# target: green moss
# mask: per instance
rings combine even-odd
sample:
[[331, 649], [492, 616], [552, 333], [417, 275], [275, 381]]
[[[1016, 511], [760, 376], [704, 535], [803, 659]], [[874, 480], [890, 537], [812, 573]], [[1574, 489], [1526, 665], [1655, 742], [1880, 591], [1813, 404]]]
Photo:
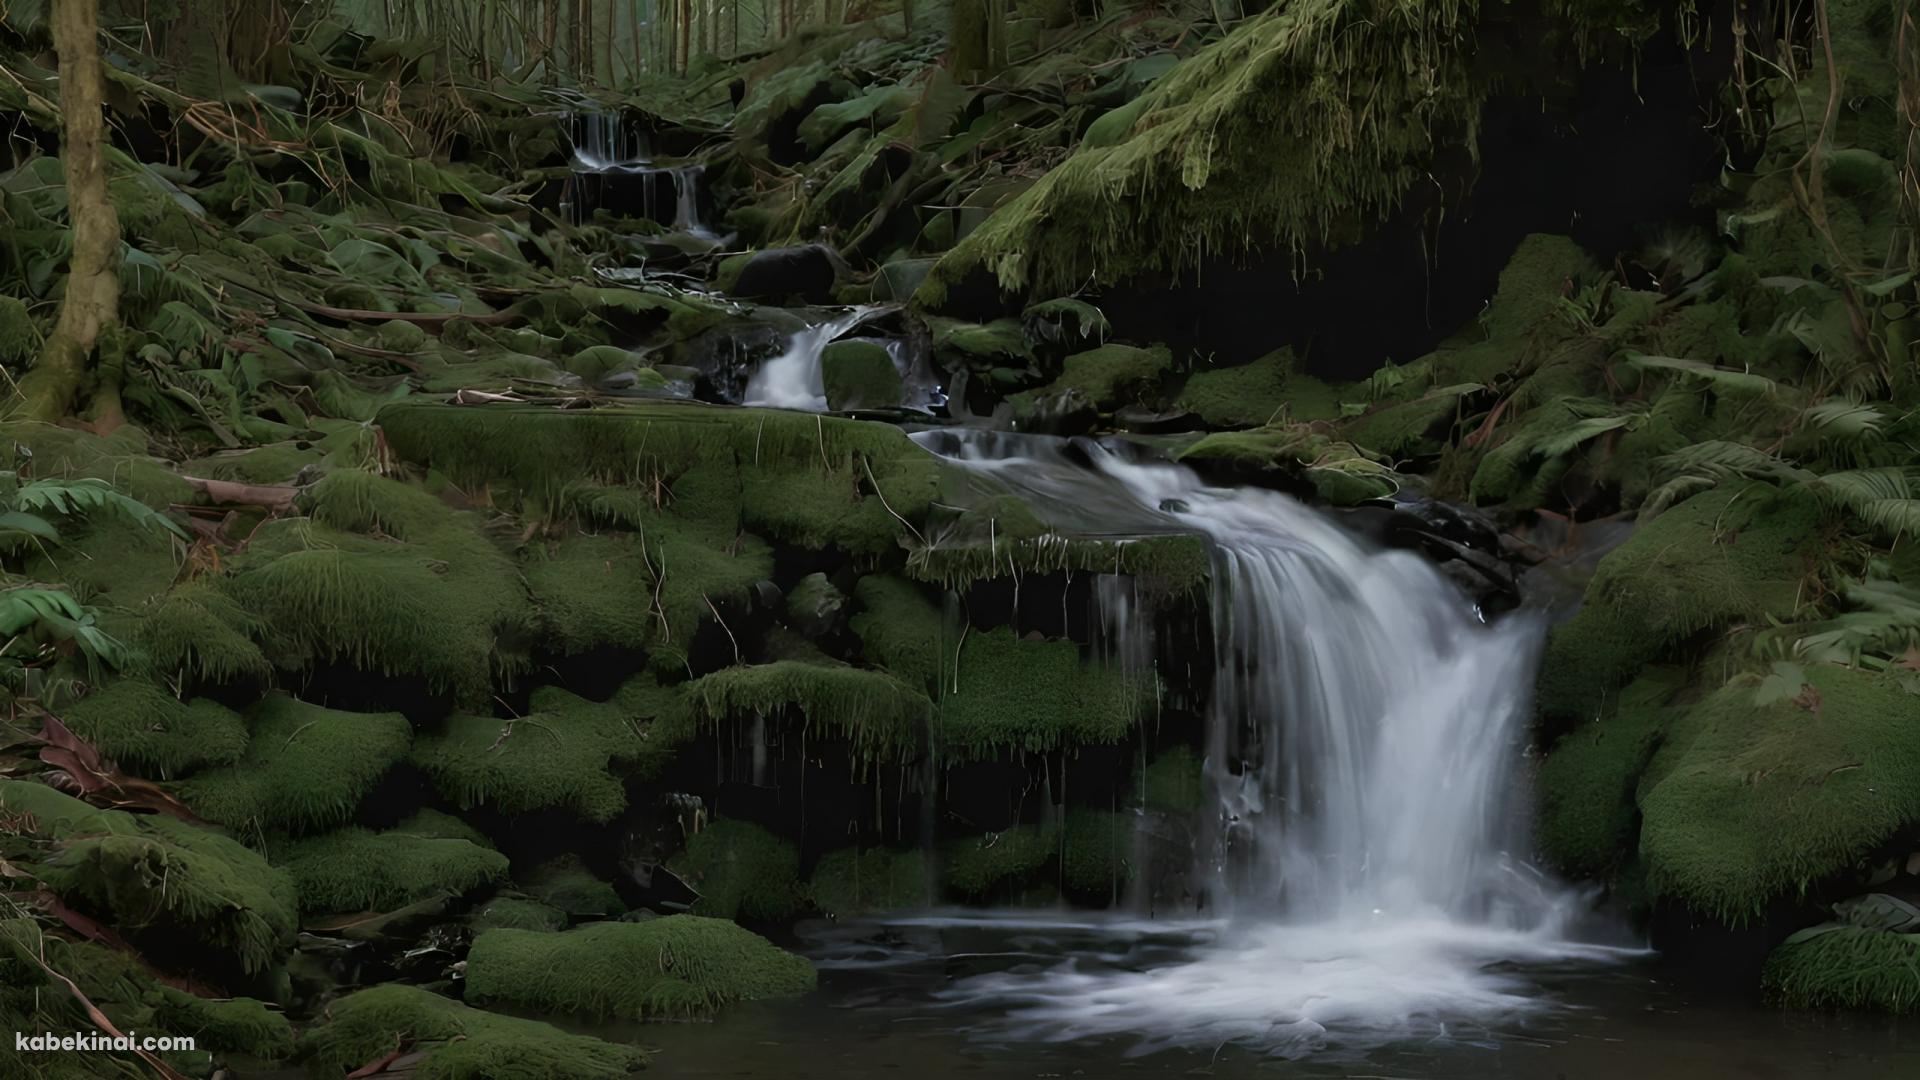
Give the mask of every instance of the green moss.
[[1344, 426], [1343, 432], [1352, 443], [1368, 452], [1392, 458], [1418, 457], [1437, 453], [1448, 443], [1451, 430], [1461, 413], [1461, 395], [1472, 388], [1463, 384], [1429, 390], [1419, 397], [1374, 408]]
[[1205, 785], [1200, 759], [1190, 747], [1182, 744], [1170, 748], [1156, 756], [1139, 771], [1136, 789], [1139, 804], [1147, 810], [1176, 815], [1190, 815], [1200, 811], [1205, 793]]
[[292, 949], [296, 927], [294, 889], [289, 879], [254, 852], [218, 833], [164, 816], [139, 816], [94, 808], [39, 783], [0, 779], [0, 808], [32, 816], [37, 832], [55, 839], [59, 850], [39, 868], [42, 879], [70, 904], [104, 918], [128, 935], [162, 934], [195, 942], [210, 952], [229, 953], [248, 973], [266, 969]]
[[1820, 881], [1847, 871], [1898, 831], [1920, 822], [1920, 699], [1891, 677], [1822, 663], [1788, 671], [1804, 683], [1774, 692], [1756, 677], [1739, 678], [1681, 713], [1651, 765], [1638, 797], [1643, 820], [1640, 847], [1652, 893], [1731, 922], [1757, 916], [1775, 897], [1803, 895]]
[[1769, 999], [1787, 1007], [1809, 1009], [1868, 1009], [1897, 1013], [1920, 1011], [1920, 936], [1835, 925], [1796, 935], [1770, 953], [1761, 980]]
[[433, 839], [453, 839], [464, 840], [484, 848], [492, 849], [494, 845], [485, 835], [464, 820], [447, 813], [431, 809], [421, 809], [396, 826], [392, 831]]
[[339, 1077], [407, 1044], [428, 1054], [412, 1071], [421, 1080], [623, 1080], [646, 1065], [647, 1055], [639, 1049], [566, 1032], [542, 1022], [484, 1012], [414, 986], [390, 984], [355, 992], [328, 1005], [322, 1020], [303, 1037], [299, 1050], [314, 1076]]
[[815, 974], [806, 960], [783, 951], [729, 921], [688, 915], [677, 915], [635, 923], [598, 923], [559, 933], [510, 930], [492, 930], [475, 938], [466, 969], [467, 996], [474, 1001], [598, 1019], [679, 1019], [707, 1017], [728, 1004], [801, 994], [814, 988]]
[[365, 714], [324, 709], [283, 695], [270, 695], [252, 711], [252, 738], [244, 759], [230, 767], [204, 772], [184, 782], [179, 794], [200, 816], [227, 826], [305, 831], [345, 822], [384, 774], [405, 755], [413, 735], [409, 722], [397, 713]]
[[1182, 462], [1222, 466], [1239, 471], [1276, 474], [1295, 488], [1309, 488], [1323, 501], [1334, 506], [1349, 506], [1372, 499], [1387, 498], [1400, 488], [1402, 479], [1393, 468], [1350, 443], [1340, 442], [1302, 423], [1245, 431], [1223, 432], [1207, 435], [1177, 455]]
[[1545, 234], [1531, 234], [1523, 238], [1500, 275], [1495, 294], [1482, 320], [1490, 339], [1516, 341], [1553, 325], [1563, 297], [1571, 295], [1575, 286], [1594, 271], [1594, 263], [1569, 237]]
[[929, 315], [926, 321], [932, 336], [932, 346], [935, 354], [949, 357], [963, 362], [974, 361], [990, 362], [1003, 359], [1025, 360], [1031, 358], [1031, 350], [1020, 320], [1007, 318], [982, 325]]
[[196, 477], [261, 485], [283, 485], [292, 483], [303, 468], [320, 463], [326, 456], [326, 449], [318, 443], [304, 440], [272, 444], [219, 454], [187, 463], [182, 466], [183, 471]]
[[171, 1035], [193, 1037], [196, 1041], [196, 1048], [243, 1054], [266, 1060], [279, 1060], [291, 1055], [294, 1044], [292, 1028], [284, 1014], [255, 999], [242, 997], [224, 1000], [203, 999], [171, 987], [161, 986], [148, 996], [154, 1007], [155, 1027]]
[[533, 614], [513, 563], [480, 529], [472, 515], [456, 512], [422, 490], [366, 472], [337, 471], [324, 478], [306, 496], [313, 521], [285, 520], [261, 528], [228, 585], [233, 595], [262, 621], [270, 650], [285, 668], [335, 660], [387, 674], [418, 674], [434, 688], [452, 690], [467, 700], [489, 700], [493, 673], [511, 662], [497, 646], [501, 639], [525, 636]]
[[431, 838], [397, 830], [378, 833], [350, 827], [288, 844], [278, 859], [294, 880], [302, 911], [312, 914], [394, 910], [436, 895], [456, 895], [506, 876], [507, 857], [462, 839]]
[[1640, 819], [1635, 792], [1671, 718], [1665, 703], [1676, 687], [1673, 671], [1656, 671], [1642, 676], [1624, 690], [1617, 708], [1598, 720], [1584, 723], [1564, 735], [1544, 758], [1534, 784], [1539, 797], [1538, 843], [1554, 864], [1575, 877], [1606, 878], [1634, 856]]
[[155, 683], [135, 678], [116, 681], [81, 698], [65, 710], [63, 718], [69, 728], [130, 771], [167, 779], [203, 766], [232, 764], [240, 759], [248, 745], [248, 727], [238, 714], [206, 698], [184, 703]]
[[1103, 411], [1111, 411], [1122, 406], [1159, 400], [1162, 378], [1172, 366], [1172, 352], [1163, 346], [1142, 349], [1118, 344], [1108, 344], [1095, 349], [1071, 355], [1064, 360], [1062, 373], [1053, 382], [1029, 394], [1015, 396], [1016, 409], [1045, 397], [1078, 392]]
[[821, 856], [806, 885], [809, 901], [819, 911], [836, 917], [925, 908], [933, 902], [929, 869], [921, 851], [897, 851], [881, 848], [866, 849], [846, 848]]
[[567, 854], [545, 863], [520, 880], [523, 890], [537, 902], [554, 908], [572, 917], [587, 918], [613, 918], [628, 910], [612, 885], [594, 875], [576, 855]]
[[1573, 619], [1551, 632], [1536, 693], [1541, 714], [1559, 724], [1602, 715], [1611, 692], [1667, 648], [1703, 631], [1746, 619], [1786, 618], [1801, 606], [1820, 532], [1814, 501], [1758, 483], [1723, 487], [1692, 497], [1639, 528], [1631, 538], [1601, 561], [1586, 590], [1584, 605]]
[[1243, 365], [1200, 370], [1189, 376], [1176, 401], [1177, 407], [1198, 414], [1210, 428], [1250, 427], [1269, 424], [1282, 419], [1300, 424], [1335, 419], [1341, 414], [1337, 390], [1320, 380], [1295, 373], [1295, 361], [1290, 351], [1284, 349]]
[[1159, 536], [1113, 540], [1073, 538], [1046, 530], [1032, 537], [995, 531], [978, 535], [978, 543], [956, 542], [942, 535], [931, 544], [910, 549], [906, 568], [910, 578], [962, 592], [977, 581], [1033, 574], [1077, 572], [1124, 574], [1144, 579], [1158, 589], [1172, 594], [1200, 587], [1210, 575], [1210, 555], [1203, 539], [1186, 536]]
[[545, 931], [556, 931], [565, 927], [569, 921], [567, 913], [555, 907], [532, 900], [509, 897], [496, 897], [474, 912], [470, 918], [470, 925], [476, 933], [491, 929], [511, 929]]
[[852, 743], [855, 755], [864, 760], [900, 760], [916, 749], [932, 706], [924, 693], [885, 673], [835, 664], [780, 661], [775, 663], [727, 668], [688, 683], [687, 692], [696, 712], [711, 720], [740, 715], [758, 715], [776, 719], [791, 710], [798, 713], [806, 730], [843, 737]]
[[210, 580], [197, 580], [176, 587], [136, 609], [126, 624], [124, 636], [139, 646], [152, 673], [166, 678], [189, 674], [210, 683], [223, 684], [264, 679], [273, 668], [253, 636], [261, 630], [259, 618]]
[[577, 653], [604, 646], [644, 650], [656, 631], [657, 617], [647, 606], [655, 577], [639, 537], [616, 535], [575, 535], [531, 556], [524, 566], [525, 578], [539, 612], [543, 641], [561, 653]]
[[701, 895], [692, 908], [693, 914], [728, 919], [742, 918], [776, 923], [798, 913], [804, 896], [798, 878], [798, 853], [793, 845], [748, 822], [723, 819], [711, 822], [688, 840], [687, 849], [668, 863], [668, 867]]
[[1004, 886], [1035, 877], [1057, 864], [1060, 848], [1058, 831], [1034, 825], [1020, 825], [1001, 832], [951, 841], [943, 848], [943, 877], [947, 886], [958, 894], [973, 898], [983, 897]]
[[850, 340], [831, 343], [820, 353], [827, 408], [836, 411], [898, 407], [904, 396], [902, 380], [891, 354], [885, 346], [871, 341]]
[[983, 759], [1007, 751], [1039, 753], [1065, 746], [1108, 745], [1119, 742], [1153, 706], [1154, 688], [1133, 683], [1120, 674], [1081, 662], [1079, 647], [1069, 640], [1029, 641], [1020, 639], [1008, 628], [968, 633], [960, 647], [953, 679], [939, 698], [935, 735], [950, 759]]
[[1076, 808], [1067, 813], [1060, 848], [1062, 886], [1074, 894], [1116, 901], [1134, 873], [1130, 862], [1135, 832], [1134, 815]]
[[893, 575], [875, 574], [861, 578], [853, 592], [860, 610], [849, 619], [849, 626], [860, 639], [866, 660], [884, 669], [911, 686], [927, 691], [936, 686], [945, 664], [946, 621], [940, 605], [920, 585]]

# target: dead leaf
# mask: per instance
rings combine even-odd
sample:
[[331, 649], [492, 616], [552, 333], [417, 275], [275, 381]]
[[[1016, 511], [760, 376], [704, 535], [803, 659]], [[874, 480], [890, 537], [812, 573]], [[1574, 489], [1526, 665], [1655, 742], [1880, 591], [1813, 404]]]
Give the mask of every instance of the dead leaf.
[[56, 770], [47, 778], [58, 787], [70, 787], [95, 804], [117, 809], [141, 809], [169, 815], [192, 824], [205, 824], [187, 806], [155, 783], [124, 774], [112, 762], [105, 760], [96, 748], [70, 731], [61, 721], [50, 713], [43, 713], [43, 727], [38, 737], [42, 744], [38, 755], [40, 762]]
[[182, 480], [214, 502], [260, 506], [274, 512], [283, 512], [291, 510], [300, 489], [290, 486], [255, 485], [229, 481], [182, 476]]
[[1893, 662], [1893, 667], [1911, 671], [1920, 672], [1920, 646], [1915, 646], [1907, 649], [1905, 653]]
[[1822, 698], [1817, 688], [1809, 683], [1802, 685], [1800, 693], [1791, 700], [1794, 705], [1806, 711], [1818, 713], [1822, 703]]

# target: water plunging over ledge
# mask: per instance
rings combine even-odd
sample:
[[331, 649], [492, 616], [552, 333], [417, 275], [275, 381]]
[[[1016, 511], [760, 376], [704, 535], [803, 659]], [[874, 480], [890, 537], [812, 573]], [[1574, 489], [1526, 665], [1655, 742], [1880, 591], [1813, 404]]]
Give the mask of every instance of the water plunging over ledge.
[[985, 974], [959, 981], [941, 995], [949, 1002], [999, 1006], [1027, 1037], [1138, 1036], [1143, 1048], [1246, 1043], [1289, 1056], [1329, 1046], [1363, 1046], [1479, 1028], [1544, 1005], [1509, 965], [1605, 960], [1633, 951], [1569, 940], [1584, 900], [1525, 864], [1528, 809], [1516, 779], [1532, 672], [1543, 626], [1526, 614], [1487, 624], [1455, 586], [1416, 553], [1375, 549], [1316, 510], [1276, 491], [1210, 488], [1182, 466], [1129, 461], [1097, 443], [926, 432], [920, 442], [1046, 507], [1074, 507], [1112, 529], [1200, 533], [1213, 549], [1216, 667], [1206, 735], [1204, 840], [1195, 878], [1209, 899], [1197, 922], [1151, 924], [1189, 938], [1177, 961], [1095, 968], [1070, 960], [1046, 970]]

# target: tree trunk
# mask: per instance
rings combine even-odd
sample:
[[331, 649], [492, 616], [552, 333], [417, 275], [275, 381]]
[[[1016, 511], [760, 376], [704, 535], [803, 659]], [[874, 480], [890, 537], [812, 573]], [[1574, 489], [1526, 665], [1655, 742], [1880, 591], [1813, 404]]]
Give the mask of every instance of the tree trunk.
[[[58, 59], [62, 137], [62, 160], [72, 241], [65, 290], [55, 324], [33, 369], [21, 380], [22, 412], [30, 418], [53, 422], [74, 411], [89, 380], [90, 363], [104, 332], [117, 324], [120, 288], [116, 268], [121, 240], [117, 217], [109, 196], [105, 162], [102, 150], [104, 81], [98, 31], [98, 0], [56, 0], [52, 9], [52, 32]], [[113, 378], [96, 380], [94, 402], [100, 423], [112, 426], [120, 421], [118, 388]]]

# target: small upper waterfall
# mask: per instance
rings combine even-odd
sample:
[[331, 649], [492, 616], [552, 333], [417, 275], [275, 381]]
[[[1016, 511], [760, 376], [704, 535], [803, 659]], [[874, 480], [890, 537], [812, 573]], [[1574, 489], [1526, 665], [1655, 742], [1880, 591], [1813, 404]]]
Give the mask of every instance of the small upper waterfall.
[[1211, 488], [1182, 466], [1129, 461], [1085, 439], [1069, 454], [1043, 440], [961, 439], [943, 431], [920, 439], [1045, 507], [1082, 507], [1111, 528], [1200, 533], [1214, 553], [1215, 674], [1204, 750], [1209, 803], [1197, 876], [1212, 899], [1202, 945], [1188, 962], [1141, 971], [1084, 971], [1071, 964], [1040, 975], [983, 976], [954, 987], [956, 997], [1010, 1002], [1030, 1035], [1139, 1034], [1150, 1044], [1248, 1041], [1280, 1052], [1441, 1032], [1534, 1007], [1536, 999], [1504, 964], [1611, 953], [1563, 940], [1580, 899], [1525, 866], [1526, 812], [1515, 775], [1540, 625], [1525, 614], [1488, 625], [1453, 584], [1415, 552], [1377, 550], [1320, 512], [1276, 491]]
[[762, 363], [748, 381], [744, 404], [814, 411], [825, 411], [826, 401], [821, 358], [825, 347], [860, 324], [874, 309], [857, 306], [847, 312], [810, 326], [793, 334], [781, 354]]

